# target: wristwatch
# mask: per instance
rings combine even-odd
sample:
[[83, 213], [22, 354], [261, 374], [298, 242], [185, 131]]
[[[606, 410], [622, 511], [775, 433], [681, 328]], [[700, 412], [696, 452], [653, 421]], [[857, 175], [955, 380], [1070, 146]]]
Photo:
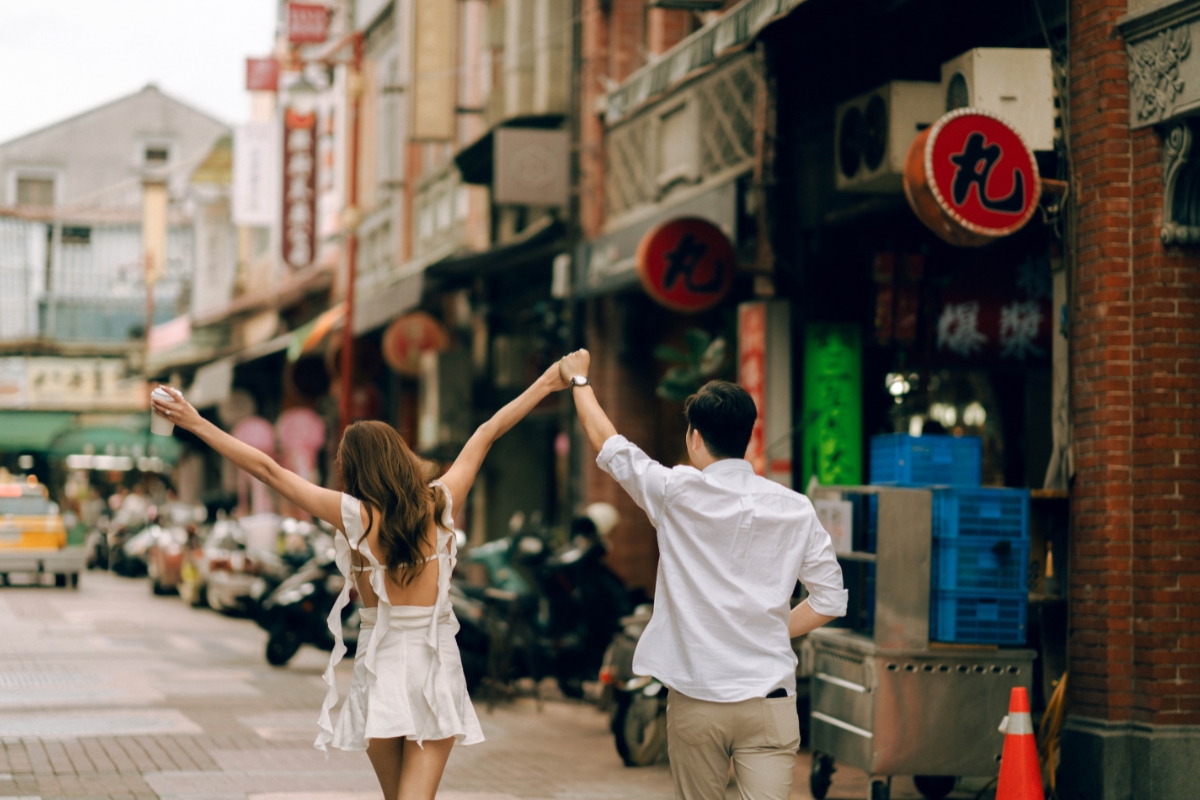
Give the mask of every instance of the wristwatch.
[[576, 375], [571, 378], [570, 381], [572, 388], [591, 385], [587, 376], [583, 375]]

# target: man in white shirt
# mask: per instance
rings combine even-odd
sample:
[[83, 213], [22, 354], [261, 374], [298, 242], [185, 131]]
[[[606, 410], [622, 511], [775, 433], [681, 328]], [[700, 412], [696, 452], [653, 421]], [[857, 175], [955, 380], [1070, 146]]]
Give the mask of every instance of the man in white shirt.
[[[789, 641], [846, 613], [847, 597], [829, 535], [822, 529], [807, 497], [758, 476], [743, 458], [757, 414], [753, 400], [741, 386], [721, 381], [710, 382], [684, 404], [689, 425], [685, 443], [693, 466], [664, 467], [618, 433], [596, 399], [587, 378], [590, 355], [582, 349], [561, 359], [561, 373], [571, 386], [579, 418], [590, 443], [599, 453], [597, 464], [619, 482], [646, 513], [656, 529], [660, 554], [653, 615], [637, 646], [633, 666], [638, 675], [652, 675], [668, 686], [668, 748], [678, 800], [724, 800], [729, 763], [732, 758], [742, 797], [751, 800], [785, 800], [789, 797], [800, 736], [794, 695], [796, 660]], [[789, 603], [799, 578], [810, 595], [792, 610]]]

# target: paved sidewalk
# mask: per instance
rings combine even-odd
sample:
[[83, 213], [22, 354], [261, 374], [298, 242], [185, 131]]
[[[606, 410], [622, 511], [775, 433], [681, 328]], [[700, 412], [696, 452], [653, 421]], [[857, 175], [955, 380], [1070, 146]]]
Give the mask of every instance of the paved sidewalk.
[[[271, 669], [264, 660], [265, 634], [250, 621], [185, 607], [177, 598], [153, 597], [145, 582], [87, 572], [79, 589], [0, 588], [0, 800], [73, 798], [123, 800], [377, 800], [381, 795], [365, 754], [333, 753], [328, 760], [312, 748], [316, 715], [324, 693], [325, 653], [305, 647], [286, 669]], [[671, 800], [673, 795], [668, 766], [626, 769], [616, 755], [605, 716], [584, 703], [547, 702], [540, 713], [531, 701], [520, 700], [491, 712], [478, 708], [487, 742], [453, 751], [443, 782], [439, 800]], [[867, 788], [863, 774], [844, 767], [837, 774], [828, 800], [862, 800]], [[798, 757], [794, 799], [808, 799], [808, 754]], [[895, 800], [918, 797], [909, 783], [897, 781], [892, 789]], [[352, 667], [347, 660], [338, 671], [343, 695]]]

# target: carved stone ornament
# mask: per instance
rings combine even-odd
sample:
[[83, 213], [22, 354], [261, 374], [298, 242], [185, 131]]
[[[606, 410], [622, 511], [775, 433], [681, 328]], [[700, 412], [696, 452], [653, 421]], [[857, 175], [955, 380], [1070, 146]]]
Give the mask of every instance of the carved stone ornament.
[[1180, 76], [1180, 64], [1190, 55], [1190, 33], [1187, 24], [1162, 30], [1156, 35], [1128, 45], [1131, 98], [1140, 123], [1157, 121], [1170, 112], [1176, 98], [1184, 89], [1184, 82]]
[[1163, 245], [1189, 245], [1200, 244], [1200, 164], [1191, 161], [1194, 134], [1189, 124], [1184, 120], [1170, 124], [1165, 133], [1163, 145], [1164, 155], [1163, 224], [1160, 235]]

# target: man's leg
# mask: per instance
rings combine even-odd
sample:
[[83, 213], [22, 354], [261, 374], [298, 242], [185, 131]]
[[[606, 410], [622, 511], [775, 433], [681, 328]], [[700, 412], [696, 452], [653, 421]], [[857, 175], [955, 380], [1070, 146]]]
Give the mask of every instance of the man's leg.
[[739, 706], [732, 755], [741, 800], [788, 800], [792, 787], [796, 757], [800, 742], [799, 723], [796, 708], [796, 697], [748, 700], [734, 705]]
[[687, 697], [675, 691], [669, 693], [667, 717], [670, 766], [675, 788], [676, 800], [724, 800], [729, 768], [732, 737], [730, 707], [738, 705], [707, 702]]

